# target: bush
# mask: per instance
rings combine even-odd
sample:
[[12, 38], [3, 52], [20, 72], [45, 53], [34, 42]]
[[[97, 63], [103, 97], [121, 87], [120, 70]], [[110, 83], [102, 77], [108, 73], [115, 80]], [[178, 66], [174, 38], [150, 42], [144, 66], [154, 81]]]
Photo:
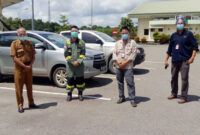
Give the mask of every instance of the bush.
[[134, 39], [136, 43], [139, 43], [140, 41], [139, 35], [138, 37], [137, 35]]
[[154, 42], [157, 43], [159, 42], [161, 44], [169, 43], [170, 37], [170, 35], [162, 34], [161, 34], [157, 32], [156, 31], [153, 35], [154, 39]]
[[141, 40], [142, 43], [147, 43], [147, 41], [146, 37], [143, 37]]

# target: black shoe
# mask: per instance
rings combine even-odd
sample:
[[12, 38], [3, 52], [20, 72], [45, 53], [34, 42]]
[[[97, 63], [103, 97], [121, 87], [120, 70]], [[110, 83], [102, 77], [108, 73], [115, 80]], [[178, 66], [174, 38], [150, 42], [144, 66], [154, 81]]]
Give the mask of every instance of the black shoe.
[[34, 104], [30, 104], [29, 107], [31, 109], [36, 109], [40, 107]]
[[84, 99], [82, 95], [82, 91], [79, 91], [78, 94], [79, 101], [83, 101]]
[[68, 93], [68, 95], [66, 101], [70, 102], [72, 99], [72, 93]]
[[126, 99], [124, 98], [119, 98], [119, 101], [118, 99], [117, 104], [120, 104], [126, 101]]
[[77, 96], [79, 97], [79, 101], [83, 101], [84, 99], [82, 95]]
[[23, 107], [19, 107], [18, 110], [19, 113], [24, 113], [24, 111]]
[[137, 107], [137, 104], [135, 102], [131, 102], [132, 107]]

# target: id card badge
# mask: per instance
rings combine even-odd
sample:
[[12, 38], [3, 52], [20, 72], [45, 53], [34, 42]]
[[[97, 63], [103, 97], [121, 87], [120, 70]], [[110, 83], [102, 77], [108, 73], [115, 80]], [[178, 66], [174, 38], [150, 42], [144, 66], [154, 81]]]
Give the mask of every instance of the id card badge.
[[126, 57], [125, 56], [125, 54], [122, 54], [122, 58]]
[[179, 44], [177, 44], [175, 48], [177, 51], [179, 48]]

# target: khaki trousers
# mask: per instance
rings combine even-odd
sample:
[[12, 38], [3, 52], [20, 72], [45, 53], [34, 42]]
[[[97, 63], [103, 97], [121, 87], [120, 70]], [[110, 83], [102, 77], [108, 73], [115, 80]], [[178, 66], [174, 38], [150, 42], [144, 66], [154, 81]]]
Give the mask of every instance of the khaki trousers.
[[16, 65], [15, 67], [14, 74], [15, 87], [16, 91], [16, 96], [18, 107], [23, 107], [24, 100], [23, 97], [23, 87], [24, 83], [26, 85], [28, 100], [29, 105], [32, 104], [34, 104], [33, 96], [32, 91], [32, 70], [27, 72], [23, 72], [23, 68], [19, 67], [21, 66]]

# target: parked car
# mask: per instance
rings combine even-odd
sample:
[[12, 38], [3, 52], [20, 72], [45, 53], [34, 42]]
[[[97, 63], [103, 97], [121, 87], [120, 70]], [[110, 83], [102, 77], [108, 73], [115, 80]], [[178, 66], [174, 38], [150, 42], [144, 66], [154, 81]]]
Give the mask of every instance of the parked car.
[[[65, 87], [66, 82], [65, 75], [66, 68], [65, 67], [66, 61], [64, 57], [64, 43], [66, 42], [66, 38], [57, 34], [49, 32], [35, 31], [27, 31], [28, 40], [32, 42], [35, 47], [36, 51], [36, 59], [34, 64], [33, 65], [33, 76], [42, 77], [47, 77], [51, 80], [59, 87]], [[0, 32], [0, 81], [2, 77], [2, 76], [11, 75], [13, 75], [14, 67], [14, 63], [10, 55], [10, 46], [12, 42], [18, 38], [17, 36], [17, 32], [15, 31], [11, 31], [7, 32]], [[103, 53], [103, 52], [98, 51], [89, 49], [86, 49], [86, 57], [84, 60], [85, 66], [84, 77], [86, 78], [90, 78], [95, 76], [106, 72], [106, 64], [105, 57]]]
[[[112, 59], [112, 54], [115, 44], [116, 41], [113, 38], [106, 34], [101, 32], [88, 30], [80, 30], [79, 37], [81, 39], [86, 42], [86, 47], [89, 48], [102, 51], [104, 52], [106, 59], [107, 67], [110, 71], [110, 72], [115, 74], [116, 70], [115, 71], [116, 64]], [[137, 45], [137, 54], [136, 58], [134, 62], [134, 66], [141, 63], [145, 60], [145, 53], [143, 47], [139, 45]], [[69, 38], [71, 37], [70, 32], [71, 31], [63, 31], [59, 34], [65, 37]]]

